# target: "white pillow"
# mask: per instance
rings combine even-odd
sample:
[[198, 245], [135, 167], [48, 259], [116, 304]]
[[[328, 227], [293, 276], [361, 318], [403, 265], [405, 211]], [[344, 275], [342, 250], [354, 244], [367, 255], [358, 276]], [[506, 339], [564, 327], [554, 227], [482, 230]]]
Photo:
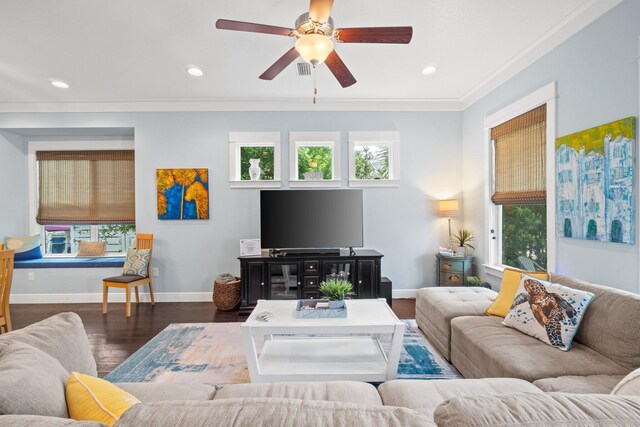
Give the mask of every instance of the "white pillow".
[[568, 351], [571, 347], [573, 339], [576, 334], [585, 311], [594, 297], [593, 293], [574, 289], [542, 280], [523, 274], [517, 291], [515, 299], [509, 312], [502, 323], [503, 325], [514, 328], [543, 342], [564, 351]]
[[611, 393], [611, 395], [640, 396], [640, 368], [633, 371], [623, 378], [616, 386]]

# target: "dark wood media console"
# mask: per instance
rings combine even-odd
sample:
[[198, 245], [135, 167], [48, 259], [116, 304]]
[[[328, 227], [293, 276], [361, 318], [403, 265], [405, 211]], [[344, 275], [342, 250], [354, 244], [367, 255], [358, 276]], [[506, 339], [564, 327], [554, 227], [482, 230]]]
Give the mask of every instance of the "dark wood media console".
[[376, 298], [386, 298], [391, 307], [391, 296], [390, 281], [381, 281], [381, 259], [383, 255], [373, 250], [356, 250], [354, 254], [294, 254], [276, 257], [268, 256], [251, 256], [239, 257], [241, 269], [241, 297], [240, 314], [249, 314], [256, 304], [258, 299], [320, 299], [319, 287], [321, 282], [341, 274], [354, 285], [355, 298], [367, 299]]

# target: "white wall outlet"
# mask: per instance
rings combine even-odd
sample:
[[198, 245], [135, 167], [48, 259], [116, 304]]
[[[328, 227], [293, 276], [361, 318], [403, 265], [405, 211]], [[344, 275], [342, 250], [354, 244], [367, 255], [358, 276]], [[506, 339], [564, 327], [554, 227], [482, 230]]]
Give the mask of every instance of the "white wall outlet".
[[33, 272], [28, 272], [28, 281], [30, 282], [34, 282], [35, 280], [35, 273]]
[[159, 273], [158, 268], [152, 268], [152, 273], [153, 277], [158, 277], [159, 275]]

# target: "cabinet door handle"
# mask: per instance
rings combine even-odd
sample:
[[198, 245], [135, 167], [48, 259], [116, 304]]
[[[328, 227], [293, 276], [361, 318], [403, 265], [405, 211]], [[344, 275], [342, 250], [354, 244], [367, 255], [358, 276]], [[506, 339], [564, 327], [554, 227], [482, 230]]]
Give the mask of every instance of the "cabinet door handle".
[[308, 282], [311, 284], [309, 285], [313, 285], [313, 281]]
[[362, 282], [362, 280], [359, 280], [358, 283], [361, 284]]
[[261, 282], [261, 286], [264, 286], [264, 282]]
[[302, 284], [300, 283], [302, 282], [297, 282], [298, 285]]
[[451, 267], [451, 265], [447, 263], [444, 263], [443, 266], [444, 269], [450, 269]]

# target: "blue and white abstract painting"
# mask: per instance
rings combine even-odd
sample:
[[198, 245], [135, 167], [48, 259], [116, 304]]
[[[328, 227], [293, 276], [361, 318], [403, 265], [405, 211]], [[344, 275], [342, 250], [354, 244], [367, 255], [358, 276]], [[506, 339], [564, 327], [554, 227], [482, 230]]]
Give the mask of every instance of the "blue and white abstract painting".
[[563, 237], [621, 243], [634, 244], [635, 232], [634, 165], [634, 156], [636, 121], [635, 117], [629, 117], [624, 119], [561, 137], [556, 140], [556, 227], [557, 235]]

